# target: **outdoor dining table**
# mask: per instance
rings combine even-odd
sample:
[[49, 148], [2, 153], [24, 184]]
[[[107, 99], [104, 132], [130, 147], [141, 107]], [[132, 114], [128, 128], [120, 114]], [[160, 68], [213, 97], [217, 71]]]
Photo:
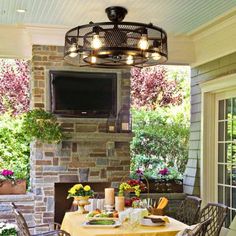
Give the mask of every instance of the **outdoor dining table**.
[[186, 228], [187, 225], [174, 219], [169, 217], [170, 223], [167, 223], [163, 226], [143, 226], [139, 225], [134, 229], [128, 229], [122, 226], [115, 228], [96, 228], [90, 227], [92, 228], [83, 227], [82, 224], [87, 221], [86, 216], [77, 212], [67, 212], [64, 217], [61, 229], [67, 231], [72, 236], [126, 236], [130, 235], [139, 236], [174, 236], [180, 231]]

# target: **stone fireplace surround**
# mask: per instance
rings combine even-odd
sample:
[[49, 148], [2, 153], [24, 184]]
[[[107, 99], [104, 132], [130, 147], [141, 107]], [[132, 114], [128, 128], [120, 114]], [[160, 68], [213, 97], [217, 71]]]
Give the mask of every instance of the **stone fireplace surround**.
[[[89, 168], [89, 182], [111, 182], [111, 185], [115, 186], [123, 176], [129, 174], [130, 157], [129, 146], [132, 136], [131, 134], [117, 133], [106, 133], [106, 119], [98, 118], [58, 118], [63, 130], [69, 138], [57, 145], [53, 144], [45, 144], [37, 142], [31, 144], [31, 187], [35, 197], [34, 204], [34, 222], [37, 224], [54, 221], [54, 200], [55, 183], [76, 183], [80, 181], [79, 176], [79, 168]], [[129, 106], [130, 88], [130, 75], [128, 70], [117, 70], [82, 68], [74, 67], [65, 63], [63, 59], [63, 47], [35, 45], [33, 47], [32, 70], [33, 79], [32, 84], [31, 104], [32, 108], [41, 108], [49, 110], [50, 99], [49, 94], [49, 70], [62, 70], [73, 71], [96, 72], [106, 72], [117, 73], [118, 83], [118, 108], [125, 104]]]

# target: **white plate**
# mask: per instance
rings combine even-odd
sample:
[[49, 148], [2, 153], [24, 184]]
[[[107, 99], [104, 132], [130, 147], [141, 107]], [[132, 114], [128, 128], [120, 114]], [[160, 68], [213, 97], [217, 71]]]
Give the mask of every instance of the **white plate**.
[[95, 217], [85, 217], [89, 220], [96, 220], [94, 219], [101, 220], [111, 220], [118, 221], [119, 219], [120, 218], [106, 217], [99, 217], [93, 216]]
[[161, 226], [165, 225], [165, 222], [162, 222], [154, 223], [150, 220], [152, 219], [142, 219], [140, 223], [141, 225], [146, 226]]
[[115, 224], [111, 225], [91, 225], [87, 224], [88, 222], [89, 221], [85, 222], [81, 225], [84, 227], [89, 228], [114, 228], [122, 226], [120, 225], [122, 224], [118, 221], [115, 221]]

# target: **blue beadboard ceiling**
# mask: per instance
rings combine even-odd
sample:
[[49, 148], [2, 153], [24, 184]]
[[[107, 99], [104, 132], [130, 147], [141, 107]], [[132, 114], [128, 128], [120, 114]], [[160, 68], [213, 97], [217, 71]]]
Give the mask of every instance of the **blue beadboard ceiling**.
[[[87, 24], [91, 21], [96, 22], [108, 21], [108, 20], [104, 11], [106, 7], [113, 6], [122, 6], [128, 8], [128, 14], [125, 19], [125, 21], [134, 21], [146, 23], [150, 23], [150, 22], [163, 28], [169, 33], [177, 34], [186, 34], [193, 31], [202, 26], [218, 18], [228, 12], [236, 8], [236, 0], [0, 0], [0, 24], [5, 25], [11, 24], [29, 25], [33, 24], [51, 26], [62, 26], [71, 27], [83, 24]], [[18, 13], [16, 9], [25, 9], [26, 13]]]

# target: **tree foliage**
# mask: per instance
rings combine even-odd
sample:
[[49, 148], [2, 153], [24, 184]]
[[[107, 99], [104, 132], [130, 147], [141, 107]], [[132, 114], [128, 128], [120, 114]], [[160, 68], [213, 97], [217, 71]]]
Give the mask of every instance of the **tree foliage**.
[[27, 136], [24, 131], [23, 124], [23, 116], [21, 115], [13, 116], [8, 113], [0, 115], [0, 169], [9, 169], [14, 171], [16, 177], [25, 179], [29, 177], [29, 164], [30, 142]]
[[29, 171], [30, 141], [24, 130], [23, 125], [24, 116], [23, 114], [29, 110], [29, 86], [30, 70], [28, 61], [15, 59], [0, 59], [0, 169], [10, 169], [14, 171], [16, 178], [22, 178], [26, 179], [29, 178]]
[[138, 168], [142, 168], [147, 176], [155, 177], [157, 173], [158, 169], [165, 167], [171, 167], [176, 169], [179, 173], [183, 174], [187, 162], [188, 154], [189, 125], [190, 113], [190, 97], [189, 72], [187, 68], [183, 67], [154, 67], [156, 68], [134, 69], [132, 70], [131, 97], [133, 104], [132, 109], [133, 131], [135, 135], [131, 145], [132, 158], [131, 165], [131, 170], [134, 171]]
[[132, 106], [137, 108], [141, 107], [145, 107], [151, 109], [155, 109], [158, 107], [162, 107], [167, 106], [171, 104], [174, 105], [178, 105], [182, 103], [183, 97], [179, 87], [178, 81], [175, 79], [169, 79], [167, 75], [167, 67], [163, 66], [158, 66], [154, 67], [150, 67], [139, 69], [141, 68], [133, 68], [131, 71], [131, 96]]
[[131, 145], [132, 157], [132, 168], [134, 172], [138, 168], [142, 168], [151, 175], [156, 176], [158, 168], [169, 167], [175, 167], [180, 173], [184, 172], [187, 161], [188, 155], [189, 124], [185, 117], [181, 111], [177, 111], [171, 108], [162, 108], [157, 111], [141, 109], [139, 110], [132, 109], [133, 125], [133, 130], [135, 134]]
[[24, 60], [4, 59], [0, 59], [0, 114], [11, 111], [14, 115], [23, 113], [29, 111], [29, 81], [30, 75], [29, 62]]

